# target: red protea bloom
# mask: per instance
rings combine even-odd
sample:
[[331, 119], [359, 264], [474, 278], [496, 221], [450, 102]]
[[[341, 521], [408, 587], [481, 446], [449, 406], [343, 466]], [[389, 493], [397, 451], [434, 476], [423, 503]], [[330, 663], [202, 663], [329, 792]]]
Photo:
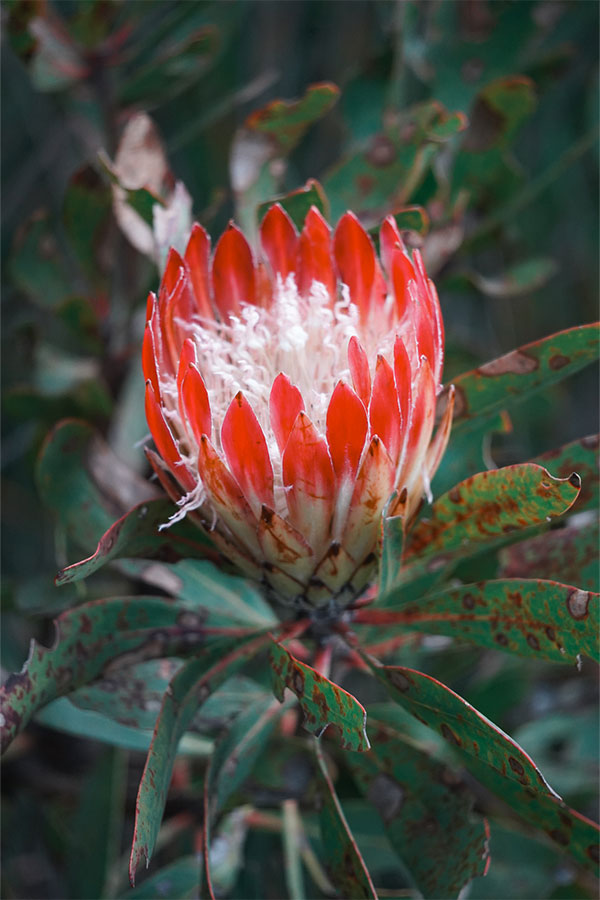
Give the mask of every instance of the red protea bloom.
[[280, 600], [313, 606], [348, 603], [363, 590], [373, 572], [380, 540], [382, 513], [392, 494], [391, 515], [401, 502], [408, 521], [426, 493], [448, 439], [452, 412], [450, 403], [435, 438], [431, 441], [443, 356], [443, 327], [437, 295], [417, 250], [410, 261], [393, 216], [384, 221], [380, 233], [382, 271], [370, 239], [353, 214], [344, 214], [333, 235], [317, 208], [310, 209], [300, 236], [284, 210], [276, 203], [266, 214], [259, 233], [265, 260], [257, 261], [242, 233], [232, 223], [218, 242], [211, 261], [207, 232], [195, 224], [183, 259], [171, 250], [158, 296], [150, 295], [143, 351], [147, 419], [159, 455], [147, 451], [159, 479], [181, 508], [174, 519], [189, 514], [209, 533], [215, 545], [244, 573], [263, 582]]

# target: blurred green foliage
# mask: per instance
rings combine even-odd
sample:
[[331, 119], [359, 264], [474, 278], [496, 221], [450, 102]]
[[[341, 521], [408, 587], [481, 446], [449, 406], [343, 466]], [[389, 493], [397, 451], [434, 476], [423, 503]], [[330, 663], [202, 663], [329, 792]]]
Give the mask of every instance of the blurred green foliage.
[[[79, 546], [42, 506], [34, 481], [35, 460], [49, 429], [63, 416], [81, 417], [97, 426], [120, 458], [145, 476], [145, 459], [136, 444], [145, 434], [139, 352], [147, 293], [159, 280], [155, 264], [132, 246], [114, 218], [110, 179], [97, 151], [115, 159], [124, 127], [135, 112], [147, 111], [156, 125], [168, 162], [156, 191], [136, 191], [130, 199], [145, 216], [181, 181], [193, 199], [193, 214], [217, 237], [233, 214], [251, 232], [261, 203], [318, 179], [323, 188], [308, 186], [334, 220], [349, 206], [371, 227], [387, 212], [396, 212], [424, 252], [442, 302], [447, 340], [446, 380], [516, 346], [597, 318], [598, 178], [598, 5], [584, 0], [562, 3], [545, 0], [427, 0], [172, 2], [168, 0], [5, 0], [2, 6], [2, 131], [3, 601], [2, 662], [4, 670], [20, 669], [31, 636], [52, 641], [48, 613], [85, 599], [128, 593], [133, 570], [103, 568], [89, 583], [52, 588], [54, 572], [81, 555]], [[142, 755], [95, 746], [36, 724], [6, 759], [3, 815], [5, 840], [2, 895], [7, 898], [121, 896]], [[403, 660], [444, 680], [524, 744], [570, 803], [593, 816], [597, 724], [593, 678], [491, 652], [432, 642], [405, 647]], [[530, 458], [597, 429], [597, 380], [589, 369], [511, 411], [512, 430], [496, 435], [489, 451], [498, 465]], [[509, 881], [512, 898], [593, 896], [594, 888], [536, 837], [519, 834], [505, 809], [505, 827], [495, 839], [490, 876], [473, 884], [470, 897], [502, 897]], [[192, 777], [182, 777], [171, 798], [157, 864], [183, 857], [170, 874], [182, 897], [188, 888], [197, 799]], [[245, 859], [239, 847], [228, 879], [237, 878], [236, 896], [260, 897], [266, 883], [255, 862], [280, 853], [280, 836], [264, 822], [249, 832]], [[346, 811], [378, 885], [398, 884], [395, 858], [358, 800], [350, 798]], [[283, 874], [273, 871], [273, 896], [284, 896]], [[163, 896], [150, 880], [134, 896]], [[278, 98], [301, 99], [298, 106], [265, 106]], [[289, 201], [301, 218], [306, 196], [301, 193]], [[117, 473], [112, 514], [121, 513]], [[256, 797], [272, 795], [257, 775]], [[289, 790], [294, 778], [282, 771], [280, 782]], [[314, 822], [304, 824], [316, 847]], [[316, 869], [309, 886], [322, 890]], [[268, 139], [275, 119], [278, 141]]]

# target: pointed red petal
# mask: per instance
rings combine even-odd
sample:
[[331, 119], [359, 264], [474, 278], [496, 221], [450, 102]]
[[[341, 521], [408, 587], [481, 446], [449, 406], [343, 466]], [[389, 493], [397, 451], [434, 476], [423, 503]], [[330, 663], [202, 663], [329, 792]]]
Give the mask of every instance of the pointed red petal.
[[393, 372], [389, 364], [382, 356], [378, 356], [369, 410], [369, 416], [372, 435], [378, 435], [383, 442], [392, 460], [397, 462], [402, 444], [403, 434], [403, 429]]
[[154, 391], [155, 397], [160, 398], [160, 389], [157, 368], [157, 363], [152, 329], [149, 323], [145, 326], [142, 348], [142, 368], [145, 382], [150, 381]]
[[198, 445], [203, 435], [211, 436], [212, 423], [209, 399], [206, 387], [199, 371], [194, 363], [190, 363], [186, 370], [180, 386], [180, 405], [183, 409], [184, 416], [195, 439]]
[[352, 302], [359, 306], [361, 321], [365, 321], [370, 309], [376, 271], [376, 262], [374, 249], [370, 239], [361, 224], [353, 213], [347, 212], [341, 218], [335, 231], [333, 241], [335, 259], [342, 282], [348, 286]]
[[280, 204], [276, 203], [268, 211], [263, 219], [260, 229], [261, 243], [272, 270], [275, 275], [279, 274], [284, 280], [290, 272], [295, 271], [298, 237], [295, 227], [290, 218]]
[[354, 389], [358, 396], [362, 401], [366, 409], [368, 409], [371, 395], [371, 380], [367, 356], [355, 335], [349, 340], [348, 351], [348, 361]]
[[221, 429], [221, 442], [229, 467], [253, 510], [258, 516], [262, 505], [273, 506], [273, 474], [271, 462], [264, 434], [251, 406], [240, 391], [233, 399], [225, 415]]
[[174, 372], [177, 368], [181, 349], [191, 327], [192, 316], [195, 311], [195, 305], [185, 266], [177, 251], [170, 249], [164, 276], [159, 293], [158, 301], [163, 337]]
[[380, 230], [380, 255], [383, 267], [387, 273], [391, 275], [391, 264], [394, 250], [399, 244], [401, 249], [405, 249], [400, 231], [393, 215], [389, 215], [382, 224]]
[[428, 360], [422, 359], [413, 387], [413, 405], [405, 452], [397, 485], [399, 489], [407, 487], [409, 495], [418, 488], [420, 497], [423, 471], [426, 451], [430, 441], [435, 419], [436, 395], [435, 381]]
[[441, 420], [437, 428], [437, 430], [427, 450], [426, 467], [428, 479], [431, 482], [443, 457], [450, 436], [455, 399], [455, 390], [454, 385], [450, 385], [448, 395], [448, 401]]
[[410, 418], [412, 382], [412, 374], [410, 362], [408, 354], [404, 344], [401, 338], [397, 337], [395, 341], [394, 350], [394, 375], [399, 406], [402, 420], [406, 429]]
[[366, 411], [362, 402], [348, 385], [339, 381], [332, 394], [327, 413], [327, 438], [331, 457], [335, 472], [338, 478], [348, 477], [353, 479], [356, 474], [366, 438], [368, 426]]
[[306, 414], [301, 411], [298, 415], [282, 457], [283, 482], [286, 489], [286, 496], [292, 524], [301, 532], [315, 552], [321, 551], [328, 540], [335, 500], [335, 476], [325, 440], [320, 436]]
[[183, 463], [175, 440], [165, 420], [160, 406], [157, 401], [151, 383], [146, 384], [145, 408], [147, 421], [155, 444], [159, 453], [179, 482], [190, 492], [195, 486], [195, 480], [191, 473]]
[[308, 212], [299, 241], [298, 285], [300, 293], [304, 295], [308, 294], [314, 280], [324, 284], [333, 300], [336, 296], [336, 279], [333, 264], [331, 249], [331, 239], [329, 226], [317, 208], [313, 206]]
[[189, 270], [189, 274], [195, 298], [198, 313], [203, 317], [209, 319], [214, 319], [211, 301], [211, 288], [209, 276], [210, 238], [206, 232], [199, 224], [195, 222], [189, 239], [184, 258]]
[[410, 304], [411, 300], [409, 292], [409, 282], [414, 282], [416, 278], [414, 268], [408, 257], [400, 248], [396, 247], [391, 254], [391, 279], [393, 291], [396, 301], [397, 318], [401, 319]]
[[281, 454], [284, 451], [298, 414], [304, 407], [303, 398], [298, 388], [292, 384], [286, 375], [280, 373], [275, 379], [272, 386], [269, 403], [270, 411], [270, 422]]
[[212, 269], [212, 274], [215, 305], [224, 320], [228, 319], [229, 314], [239, 314], [241, 303], [255, 303], [256, 298], [254, 265], [250, 248], [243, 233], [231, 222], [228, 229], [223, 233], [216, 246]]
[[381, 440], [375, 435], [371, 441], [358, 473], [355, 487], [342, 540], [342, 544], [349, 555], [359, 564], [375, 548], [380, 531], [380, 522], [383, 509], [393, 490], [394, 466]]
[[207, 436], [203, 435], [200, 440], [198, 458], [199, 473], [210, 500], [218, 515], [234, 536], [244, 547], [249, 549], [255, 558], [260, 558], [261, 553], [257, 538], [258, 522], [235, 479], [220, 458]]

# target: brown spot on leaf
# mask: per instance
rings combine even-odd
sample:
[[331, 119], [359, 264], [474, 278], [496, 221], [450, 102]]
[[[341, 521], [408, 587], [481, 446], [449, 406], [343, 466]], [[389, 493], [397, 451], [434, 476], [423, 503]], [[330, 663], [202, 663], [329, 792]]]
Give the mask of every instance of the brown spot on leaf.
[[384, 773], [380, 773], [374, 778], [369, 787], [368, 794], [368, 798], [378, 811], [387, 826], [395, 819], [403, 805], [405, 797], [405, 789], [393, 779]]
[[493, 107], [485, 97], [479, 95], [474, 102], [469, 118], [470, 122], [463, 144], [463, 150], [479, 153], [491, 149], [503, 135], [505, 128], [505, 117], [499, 110]]
[[539, 651], [540, 647], [539, 641], [537, 637], [532, 633], [528, 633], [526, 639], [529, 646], [534, 650]]
[[568, 835], [564, 832], [558, 829], [554, 829], [548, 832], [549, 836], [556, 842], [562, 846], [566, 846], [570, 843], [570, 839]]
[[526, 773], [523, 766], [514, 756], [509, 756], [508, 761], [511, 768], [517, 775], [522, 776]]
[[493, 377], [506, 374], [514, 374], [519, 375], [531, 373], [539, 367], [539, 361], [520, 350], [513, 351], [503, 356], [493, 360], [479, 367], [476, 371], [481, 375]]
[[569, 357], [567, 357], [561, 354], [555, 354], [550, 358], [549, 363], [549, 367], [553, 370], [558, 370], [562, 368], [567, 365], [570, 361]]
[[392, 141], [386, 135], [380, 134], [375, 136], [369, 149], [366, 154], [366, 158], [369, 163], [375, 167], [385, 167], [390, 165], [396, 158], [396, 150]]
[[304, 674], [301, 670], [296, 668], [293, 673], [292, 678], [292, 683], [293, 689], [297, 696], [301, 696], [304, 694], [305, 686], [305, 679]]
[[446, 723], [442, 723], [441, 728], [441, 732], [444, 738], [455, 745], [460, 747], [462, 744], [461, 740], [458, 737], [454, 732]]
[[586, 848], [586, 853], [590, 859], [596, 863], [600, 862], [600, 848], [598, 844], [592, 844]]
[[567, 608], [571, 616], [577, 620], [581, 620], [587, 617], [589, 610], [590, 593], [578, 589], [574, 589], [569, 594], [567, 600]]
[[551, 626], [547, 626], [545, 629], [546, 634], [549, 640], [554, 641], [556, 640], [556, 635], [555, 631]]
[[494, 636], [496, 637], [495, 638], [496, 642], [502, 646], [506, 647], [509, 644], [507, 636], [503, 633], [499, 633]]
[[403, 692], [407, 692], [410, 688], [410, 681], [403, 673], [395, 671], [391, 671], [389, 676], [390, 680], [394, 687]]
[[448, 496], [453, 503], [458, 504], [462, 502], [462, 499], [460, 491], [458, 487], [454, 487], [449, 491]]
[[462, 603], [465, 608], [471, 610], [475, 607], [475, 599], [472, 594], [468, 593], [462, 598]]

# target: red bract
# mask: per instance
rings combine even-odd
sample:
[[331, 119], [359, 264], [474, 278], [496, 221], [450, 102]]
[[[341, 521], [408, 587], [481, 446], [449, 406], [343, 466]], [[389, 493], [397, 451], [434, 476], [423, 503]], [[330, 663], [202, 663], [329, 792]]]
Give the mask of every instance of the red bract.
[[196, 224], [183, 258], [171, 250], [157, 298], [150, 295], [143, 349], [147, 419], [159, 455], [147, 452], [161, 483], [181, 508], [174, 518], [189, 514], [209, 533], [216, 547], [244, 573], [263, 582], [279, 600], [315, 607], [335, 601], [340, 607], [358, 596], [374, 572], [385, 505], [391, 515], [401, 512], [408, 523], [428, 488], [448, 440], [452, 411], [451, 402], [432, 442], [435, 408], [443, 364], [443, 326], [437, 295], [417, 250], [410, 259], [392, 216], [381, 225], [381, 266], [369, 237], [353, 214], [345, 213], [333, 234], [317, 208], [310, 209], [300, 236], [280, 204], [268, 210], [259, 230], [264, 260], [256, 260], [243, 234], [232, 223], [218, 242], [211, 262], [209, 237]]

